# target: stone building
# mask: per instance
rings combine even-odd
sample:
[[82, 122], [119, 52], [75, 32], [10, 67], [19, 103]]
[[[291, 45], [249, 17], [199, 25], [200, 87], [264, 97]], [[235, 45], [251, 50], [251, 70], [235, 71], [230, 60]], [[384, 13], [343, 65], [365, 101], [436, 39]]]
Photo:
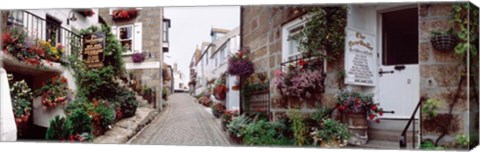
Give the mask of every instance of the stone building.
[[[276, 70], [282, 70], [282, 63], [289, 62], [299, 54], [297, 43], [288, 38], [304, 27], [305, 19], [309, 15], [305, 10], [322, 6], [241, 6], [241, 48], [248, 48], [251, 53], [250, 58], [255, 66], [256, 73], [266, 72], [270, 81], [269, 98], [264, 105], [268, 108], [267, 114], [271, 115], [273, 120], [283, 117], [289, 108], [298, 107], [307, 117], [318, 108], [323, 106], [333, 108], [337, 105], [335, 95], [339, 89], [344, 89], [362, 93], [374, 95], [374, 101], [379, 103], [385, 111], [384, 115], [380, 117], [380, 123], [369, 122], [368, 137], [370, 141], [389, 141], [382, 144], [392, 148], [398, 148], [398, 143], [403, 130], [413, 115], [413, 120], [408, 130], [408, 147], [412, 146], [412, 127], [417, 128], [414, 133], [416, 137], [414, 146], [418, 147], [421, 141], [429, 139], [434, 141], [441, 134], [432, 130], [428, 121], [424, 120], [421, 110], [413, 114], [421, 98], [435, 99], [442, 102], [439, 113], [448, 113], [449, 109], [448, 104], [455, 102], [451, 113], [457, 118], [444, 124], [454, 123], [458, 129], [450, 132], [438, 143], [444, 144], [453, 141], [457, 134], [478, 135], [478, 76], [478, 67], [470, 69], [469, 74], [476, 77], [466, 77], [461, 64], [468, 62], [455, 55], [455, 51], [440, 51], [433, 48], [430, 40], [432, 36], [431, 32], [435, 30], [444, 30], [453, 26], [448, 22], [453, 20], [452, 3], [399, 3], [397, 4], [354, 4], [344, 5], [348, 7], [345, 46], [360, 37], [370, 44], [373, 52], [365, 60], [366, 69], [362, 72], [369, 76], [369, 81], [356, 82], [357, 76], [352, 71], [352, 63], [355, 55], [345, 49], [343, 54], [331, 61], [325, 62], [323, 70], [325, 77], [323, 85], [325, 89], [320, 91], [316, 99], [303, 102], [282, 98], [273, 82]], [[249, 108], [243, 98], [242, 103], [242, 112]], [[478, 55], [470, 61], [478, 65]], [[417, 109], [422, 109], [425, 103]], [[344, 78], [342, 73], [346, 74]]]
[[[157, 105], [160, 105], [163, 82], [162, 75], [162, 66], [164, 53], [169, 51], [169, 44], [168, 33], [170, 26], [170, 20], [164, 17], [163, 8], [159, 7], [150, 7], [148, 8], [106, 8], [100, 9], [99, 14], [103, 18], [105, 23], [111, 26], [112, 30], [118, 37], [123, 47], [127, 49], [124, 55], [125, 66], [128, 72], [133, 73], [134, 75], [142, 84], [154, 89], [156, 92]], [[128, 18], [115, 19], [115, 15], [123, 12], [121, 11], [129, 13]], [[144, 60], [138, 61], [132, 61], [135, 54], [139, 54], [144, 57]], [[163, 106], [157, 106], [160, 108]]]
[[[23, 29], [26, 33], [26, 41], [31, 41], [31, 43], [45, 43], [56, 47], [61, 45], [64, 50], [63, 57], [67, 57], [72, 54], [71, 46], [80, 44], [81, 38], [79, 34], [80, 30], [95, 25], [101, 24], [101, 18], [98, 14], [98, 9], [45, 9], [43, 10], [21, 10], [1, 11], [2, 21], [0, 25], [2, 31], [2, 35], [13, 31], [13, 29]], [[1, 94], [0, 105], [2, 113], [0, 114], [1, 120], [0, 126], [1, 134], [1, 141], [15, 141], [17, 137], [16, 125], [12, 111], [12, 96], [10, 93], [9, 81], [7, 79], [7, 74], [13, 76], [13, 81], [19, 81], [24, 80], [28, 86], [32, 91], [41, 88], [46, 81], [58, 76], [63, 76], [72, 92], [76, 92], [76, 87], [72, 71], [69, 70], [59, 62], [49, 61], [45, 59], [40, 59], [41, 65], [37, 66], [18, 59], [12, 55], [2, 51], [0, 56], [1, 74]], [[31, 105], [31, 115], [26, 123], [27, 128], [28, 128], [21, 139], [44, 139], [45, 133], [51, 119], [57, 115], [65, 115], [61, 105], [47, 111], [42, 108], [41, 97], [35, 96]]]

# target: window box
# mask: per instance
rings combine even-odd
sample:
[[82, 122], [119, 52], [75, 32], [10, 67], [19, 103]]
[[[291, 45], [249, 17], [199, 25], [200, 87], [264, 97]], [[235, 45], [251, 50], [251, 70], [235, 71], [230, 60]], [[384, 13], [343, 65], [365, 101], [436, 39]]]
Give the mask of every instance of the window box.
[[131, 9], [121, 9], [113, 10], [111, 16], [112, 14], [112, 20], [118, 22], [124, 21], [128, 21], [137, 17], [139, 11], [137, 9], [133, 8]]

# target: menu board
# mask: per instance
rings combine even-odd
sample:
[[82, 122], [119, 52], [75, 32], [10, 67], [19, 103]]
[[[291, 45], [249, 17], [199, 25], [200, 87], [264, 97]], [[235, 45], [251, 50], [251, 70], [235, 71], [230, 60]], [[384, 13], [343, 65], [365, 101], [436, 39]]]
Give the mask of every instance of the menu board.
[[98, 33], [91, 33], [83, 36], [83, 53], [82, 57], [84, 62], [88, 68], [100, 68], [104, 66], [103, 61], [104, 57], [105, 37], [105, 33], [101, 32], [96, 32]]
[[375, 86], [375, 74], [374, 76], [375, 67], [374, 56], [376, 51], [375, 46], [375, 37], [352, 29], [347, 29], [347, 34], [345, 48], [346, 46], [345, 55], [345, 72], [346, 76], [345, 79], [345, 83], [348, 84], [366, 86]]

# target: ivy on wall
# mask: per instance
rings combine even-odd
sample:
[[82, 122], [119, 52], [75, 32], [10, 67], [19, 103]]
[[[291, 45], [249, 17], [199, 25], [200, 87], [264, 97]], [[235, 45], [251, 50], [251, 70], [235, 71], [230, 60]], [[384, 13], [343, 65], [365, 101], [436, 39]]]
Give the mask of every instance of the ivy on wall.
[[[301, 50], [303, 51], [303, 55], [307, 57], [314, 56], [321, 56], [334, 57], [342, 54], [344, 50], [345, 36], [345, 29], [347, 25], [347, 14], [348, 10], [346, 6], [342, 6], [340, 7], [322, 7], [314, 8], [310, 9], [311, 16], [308, 16], [304, 27], [301, 31], [301, 33], [294, 38], [299, 41], [299, 45]], [[326, 50], [326, 54], [322, 53]]]

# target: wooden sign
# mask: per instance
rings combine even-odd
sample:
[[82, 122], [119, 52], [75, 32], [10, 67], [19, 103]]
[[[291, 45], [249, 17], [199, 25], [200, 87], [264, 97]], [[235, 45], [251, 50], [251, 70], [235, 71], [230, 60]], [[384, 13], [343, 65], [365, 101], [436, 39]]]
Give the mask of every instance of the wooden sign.
[[104, 66], [103, 62], [104, 58], [105, 37], [105, 33], [101, 32], [96, 32], [98, 33], [91, 33], [83, 36], [83, 60], [89, 69], [90, 68], [100, 68]]
[[345, 48], [345, 70], [346, 72], [345, 83], [348, 84], [366, 86], [375, 86], [375, 67], [374, 56], [376, 52], [375, 45], [375, 37], [356, 30], [347, 29], [347, 32]]

